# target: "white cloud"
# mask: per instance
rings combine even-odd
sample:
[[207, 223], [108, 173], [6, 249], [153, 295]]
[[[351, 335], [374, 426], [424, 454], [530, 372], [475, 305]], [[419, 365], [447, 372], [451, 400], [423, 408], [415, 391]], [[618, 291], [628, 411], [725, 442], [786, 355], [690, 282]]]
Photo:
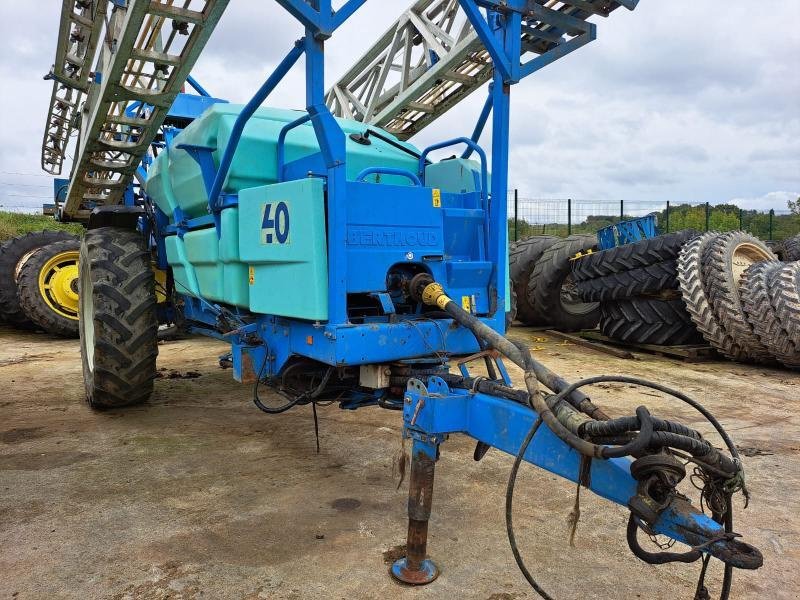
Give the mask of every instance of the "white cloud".
[[788, 201], [796, 201], [800, 196], [800, 192], [774, 191], [755, 197], [733, 198], [729, 202], [743, 208], [747, 209], [766, 210], [774, 209], [778, 212], [788, 211]]
[[[800, 190], [800, 86], [796, 58], [800, 53], [800, 28], [775, 26], [800, 22], [800, 1], [772, 0], [769, 11], [754, 11], [750, 3], [739, 0], [727, 2], [722, 12], [716, 2], [643, 1], [632, 14], [622, 8], [606, 19], [598, 19], [598, 40], [514, 86], [512, 100], [510, 183], [525, 197], [644, 201], [701, 202], [722, 203], [738, 198], [746, 208], [783, 209], [794, 192], [764, 192], [768, 190]], [[38, 175], [39, 150], [51, 85], [41, 79], [53, 60], [60, 3], [0, 2], [0, 36], [4, 41], [0, 75], [9, 87], [0, 97], [0, 204], [10, 204], [9, 190], [14, 190], [14, 201], [36, 206], [43, 200], [25, 197], [46, 194], [49, 179]], [[231, 3], [193, 73], [210, 92], [237, 102], [246, 101], [303, 30], [276, 3], [237, 1]], [[362, 54], [411, 0], [392, 2], [371, 0], [327, 44], [328, 85]], [[480, 90], [413, 140], [421, 146], [446, 138], [470, 134], [486, 92]], [[274, 105], [297, 108], [305, 103], [301, 63], [268, 102]], [[492, 129], [488, 127], [481, 142], [488, 147]], [[746, 31], [746, 42], [736, 42], [735, 34]], [[38, 174], [30, 177], [6, 174], [19, 172]]]

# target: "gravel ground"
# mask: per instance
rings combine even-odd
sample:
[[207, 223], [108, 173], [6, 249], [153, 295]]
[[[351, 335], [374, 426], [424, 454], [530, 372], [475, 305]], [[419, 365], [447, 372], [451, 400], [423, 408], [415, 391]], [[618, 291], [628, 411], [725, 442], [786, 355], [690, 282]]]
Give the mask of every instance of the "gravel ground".
[[[428, 550], [443, 572], [436, 583], [413, 589], [392, 583], [385, 570], [405, 538], [406, 485], [399, 490], [391, 465], [400, 448], [401, 415], [371, 407], [353, 413], [333, 407], [321, 410], [321, 454], [315, 454], [311, 411], [307, 406], [279, 416], [262, 415], [250, 403], [251, 388], [238, 385], [216, 363], [225, 346], [213, 340], [193, 339], [162, 344], [156, 392], [147, 406], [96, 414], [84, 405], [77, 343], [0, 328], [0, 599], [61, 598], [163, 599], [452, 598], [505, 600], [535, 597], [516, 569], [504, 531], [503, 494], [512, 459], [495, 450], [475, 464], [470, 440], [456, 435], [444, 444], [438, 467]], [[719, 362], [687, 364], [644, 355], [637, 361], [617, 359], [519, 328], [512, 334], [530, 345], [541, 360], [568, 379], [617, 372], [648, 377], [683, 389], [713, 410], [743, 449], [752, 501], [748, 510], [738, 510], [735, 529], [764, 551], [764, 568], [736, 576], [733, 599], [797, 599], [800, 586], [800, 455], [800, 376], [786, 371]], [[574, 549], [568, 546], [566, 520], [573, 502], [574, 485], [528, 466], [520, 476], [515, 510], [521, 549], [543, 585], [555, 598], [692, 598], [699, 565], [649, 566], [634, 559], [623, 542], [627, 511], [588, 494], [582, 494], [582, 515]], [[643, 402], [660, 416], [677, 418], [708, 433], [708, 428], [692, 411], [649, 391], [638, 392], [625, 385], [607, 384], [592, 392], [596, 402], [613, 414], [627, 413]], [[715, 567], [710, 578], [713, 598], [718, 590], [721, 569]]]

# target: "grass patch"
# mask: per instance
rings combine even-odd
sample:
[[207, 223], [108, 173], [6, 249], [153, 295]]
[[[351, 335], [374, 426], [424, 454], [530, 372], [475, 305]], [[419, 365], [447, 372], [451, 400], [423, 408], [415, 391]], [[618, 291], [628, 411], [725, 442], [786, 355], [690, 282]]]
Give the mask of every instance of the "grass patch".
[[84, 230], [81, 225], [73, 223], [67, 224], [59, 223], [51, 216], [8, 212], [4, 211], [0, 211], [0, 242], [26, 233], [47, 230], [58, 230], [67, 231], [77, 235], [82, 235]]

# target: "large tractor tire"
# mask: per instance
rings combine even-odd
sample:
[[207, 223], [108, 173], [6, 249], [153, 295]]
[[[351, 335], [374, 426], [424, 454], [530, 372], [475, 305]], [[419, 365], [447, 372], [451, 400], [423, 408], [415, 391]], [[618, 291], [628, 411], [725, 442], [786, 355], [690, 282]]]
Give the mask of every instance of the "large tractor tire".
[[535, 321], [561, 330], [570, 331], [593, 328], [597, 326], [600, 316], [599, 303], [586, 303], [580, 299], [572, 277], [572, 260], [580, 254], [596, 249], [596, 237], [591, 235], [573, 235], [558, 241], [545, 250], [535, 266], [528, 283], [527, 300], [533, 309]]
[[681, 292], [686, 308], [697, 328], [709, 344], [726, 357], [735, 360], [746, 360], [748, 355], [745, 349], [737, 343], [735, 339], [728, 335], [714, 312], [703, 284], [703, 256], [708, 248], [721, 234], [714, 232], [708, 232], [688, 242], [680, 252], [678, 263], [678, 276]]
[[800, 261], [795, 261], [784, 265], [775, 273], [770, 292], [771, 301], [781, 328], [785, 332], [794, 352], [791, 356], [791, 364], [796, 367], [800, 360]]
[[535, 324], [535, 312], [528, 300], [527, 290], [530, 278], [536, 263], [545, 251], [551, 246], [560, 240], [557, 236], [534, 236], [512, 243], [509, 252], [509, 273], [512, 287], [516, 295], [517, 307], [516, 319], [527, 325]]
[[518, 304], [516, 291], [512, 285], [510, 288], [510, 310], [506, 314], [506, 331], [510, 328], [517, 317], [518, 311]]
[[31, 327], [32, 325], [21, 306], [18, 299], [17, 282], [19, 278], [21, 268], [34, 252], [43, 246], [56, 242], [77, 239], [74, 235], [60, 231], [43, 231], [29, 233], [6, 241], [0, 247], [0, 321], [6, 321], [11, 324], [20, 327]]
[[[633, 298], [637, 296], [663, 294], [678, 288], [677, 269], [677, 260], [669, 260], [650, 265], [591, 279], [576, 282], [576, 286], [581, 297], [584, 301], [591, 302]], [[574, 262], [580, 263], [582, 258]]]
[[91, 407], [98, 409], [116, 408], [144, 402], [151, 394], [156, 373], [158, 319], [156, 312], [156, 296], [150, 253], [141, 235], [134, 231], [111, 227], [105, 227], [87, 231], [80, 249], [80, 277], [79, 326], [83, 372], [87, 400]]
[[699, 235], [693, 230], [682, 231], [642, 240], [587, 255], [574, 263], [573, 275], [576, 281], [584, 281], [629, 271], [677, 259], [678, 255], [685, 244]]
[[20, 271], [17, 287], [19, 303], [29, 320], [47, 333], [70, 338], [78, 338], [78, 266], [80, 242], [76, 239], [57, 242], [44, 246], [35, 251], [25, 262]]
[[629, 343], [661, 345], [680, 345], [701, 343], [703, 338], [696, 328], [681, 299], [667, 301], [647, 298], [637, 298], [629, 300], [623, 300], [601, 303], [600, 331], [606, 336]]
[[778, 361], [790, 368], [800, 368], [800, 343], [796, 344], [789, 336], [788, 332], [783, 328], [772, 303], [772, 298], [776, 289], [775, 278], [782, 267], [783, 263], [775, 261], [757, 263], [749, 267], [742, 276], [740, 291], [743, 306], [749, 323], [762, 343]]
[[785, 240], [781, 245], [781, 259], [787, 262], [791, 262], [800, 260], [800, 234], [799, 234]]
[[717, 236], [705, 249], [702, 259], [702, 279], [704, 291], [718, 322], [728, 337], [732, 338], [742, 351], [745, 359], [760, 362], [769, 362], [773, 356], [756, 334], [747, 319], [742, 303], [740, 291], [741, 278], [748, 267], [758, 262], [778, 260], [773, 252], [760, 239], [741, 231], [734, 231]]

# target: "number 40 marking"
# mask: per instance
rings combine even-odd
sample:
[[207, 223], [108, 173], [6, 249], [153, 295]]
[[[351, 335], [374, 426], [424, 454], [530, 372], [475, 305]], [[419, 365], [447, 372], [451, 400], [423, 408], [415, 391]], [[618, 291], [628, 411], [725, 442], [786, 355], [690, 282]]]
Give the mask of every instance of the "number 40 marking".
[[289, 210], [286, 202], [279, 202], [275, 205], [270, 203], [264, 205], [264, 211], [262, 225], [262, 239], [264, 244], [274, 244], [272, 243], [284, 244], [288, 241], [290, 228], [290, 221]]

